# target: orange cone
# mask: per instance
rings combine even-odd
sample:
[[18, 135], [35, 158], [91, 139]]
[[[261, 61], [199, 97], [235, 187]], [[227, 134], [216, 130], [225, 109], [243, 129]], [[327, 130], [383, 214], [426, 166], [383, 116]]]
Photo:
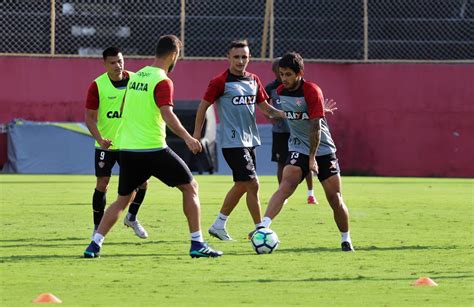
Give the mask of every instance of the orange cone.
[[438, 286], [438, 284], [428, 277], [421, 277], [412, 283], [413, 286]]
[[62, 302], [59, 298], [54, 295], [50, 293], [42, 293], [44, 294], [40, 294], [37, 298], [33, 300], [33, 303], [62, 303]]

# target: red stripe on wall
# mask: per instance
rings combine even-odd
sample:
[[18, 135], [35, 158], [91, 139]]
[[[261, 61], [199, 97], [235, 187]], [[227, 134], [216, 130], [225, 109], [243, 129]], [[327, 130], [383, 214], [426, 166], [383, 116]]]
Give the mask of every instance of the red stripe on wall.
[[[410, 64], [328, 64], [306, 63], [305, 68], [305, 78], [315, 82], [322, 88], [325, 97], [336, 99], [339, 109], [335, 115], [328, 115], [330, 126], [338, 148], [338, 155], [344, 171], [390, 176], [429, 176], [474, 177], [474, 164], [471, 159], [474, 154], [474, 65]], [[103, 73], [102, 59], [0, 57], [0, 65], [5, 73], [0, 76], [2, 87], [0, 94], [0, 123], [6, 123], [15, 118], [43, 121], [83, 121], [84, 104], [88, 87], [94, 78]], [[175, 100], [200, 100], [210, 79], [227, 68], [227, 61], [180, 61], [171, 76], [175, 85]], [[249, 70], [259, 75], [264, 84], [274, 79], [268, 62], [250, 63]], [[126, 69], [134, 71], [151, 63], [150, 59], [126, 60]], [[267, 123], [260, 113], [257, 118], [260, 123]]]

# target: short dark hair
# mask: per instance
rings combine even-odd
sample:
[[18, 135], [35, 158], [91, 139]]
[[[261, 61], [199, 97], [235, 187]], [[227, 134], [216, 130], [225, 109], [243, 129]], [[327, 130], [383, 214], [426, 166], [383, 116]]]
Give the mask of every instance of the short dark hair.
[[304, 63], [303, 59], [299, 53], [293, 52], [288, 52], [290, 53], [286, 53], [280, 60], [279, 63], [279, 67], [284, 68], [288, 68], [292, 70], [297, 74], [301, 71], [304, 70]]
[[177, 52], [182, 48], [182, 44], [178, 37], [174, 35], [164, 35], [159, 38], [156, 48], [155, 55], [157, 57], [162, 57], [166, 56], [171, 53], [176, 52]]
[[281, 59], [281, 57], [278, 57], [274, 59], [272, 63], [272, 71], [277, 71], [278, 73], [279, 62]]
[[107, 57], [112, 56], [117, 56], [121, 51], [118, 47], [114, 46], [112, 46], [105, 49], [102, 54], [104, 61]]
[[248, 41], [245, 39], [241, 40], [235, 40], [230, 43], [228, 50], [228, 53], [231, 49], [238, 48], [243, 48], [248, 47]]

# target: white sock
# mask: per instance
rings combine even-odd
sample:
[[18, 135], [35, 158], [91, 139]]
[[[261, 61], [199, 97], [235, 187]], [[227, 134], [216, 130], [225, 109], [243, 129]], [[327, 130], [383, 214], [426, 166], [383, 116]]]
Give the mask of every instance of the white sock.
[[96, 232], [94, 235], [93, 240], [95, 243], [101, 247], [102, 247], [102, 245], [104, 241], [105, 237], [99, 233]]
[[262, 226], [265, 228], [268, 228], [272, 222], [271, 218], [265, 216], [260, 224]]
[[215, 229], [224, 229], [228, 218], [229, 217], [221, 213], [219, 213], [219, 214], [215, 221], [213, 225]]
[[204, 242], [202, 234], [202, 231], [200, 230], [195, 232], [190, 233], [191, 241], [193, 241]]
[[307, 192], [307, 196], [314, 196], [314, 190], [312, 189], [313, 190], [308, 190]]
[[263, 222], [261, 222], [256, 224], [255, 223], [255, 228], [258, 228], [262, 226], [263, 228]]
[[347, 232], [341, 232], [341, 242], [346, 242], [346, 241], [350, 243], [351, 243], [350, 231], [349, 233], [349, 231]]

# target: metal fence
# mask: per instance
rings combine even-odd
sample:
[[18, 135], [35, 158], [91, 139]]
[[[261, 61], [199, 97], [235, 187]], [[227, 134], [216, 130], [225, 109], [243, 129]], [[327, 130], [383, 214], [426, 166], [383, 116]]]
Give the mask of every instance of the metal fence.
[[152, 56], [158, 36], [165, 34], [176, 34], [184, 43], [183, 57], [188, 58], [225, 58], [226, 48], [231, 40], [245, 38], [249, 40], [252, 54], [255, 58], [271, 59], [288, 51], [298, 51], [308, 60], [339, 62], [413, 61], [420, 62], [472, 62], [474, 58], [474, 0], [255, 0], [88, 0], [1, 0], [0, 5], [0, 55], [97, 56], [109, 45], [119, 45], [127, 56]]

